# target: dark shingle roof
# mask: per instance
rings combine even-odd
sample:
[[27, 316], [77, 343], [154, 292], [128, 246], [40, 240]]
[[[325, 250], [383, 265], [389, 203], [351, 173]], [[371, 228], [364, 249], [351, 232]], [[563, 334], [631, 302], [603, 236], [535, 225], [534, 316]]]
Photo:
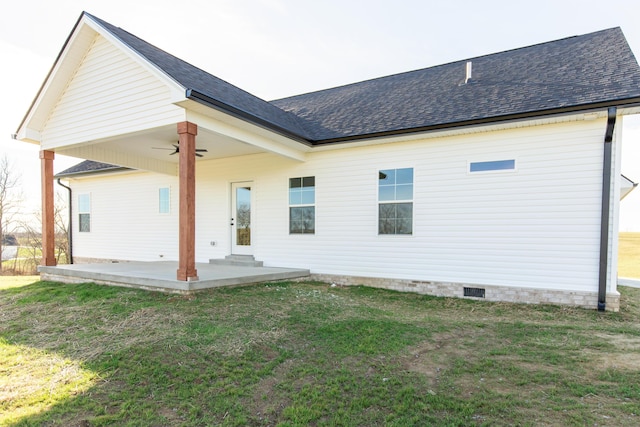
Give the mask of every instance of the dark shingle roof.
[[97, 173], [106, 172], [111, 172], [125, 170], [131, 170], [131, 169], [106, 163], [103, 163], [89, 160], [85, 160], [55, 175], [55, 178], [67, 178], [80, 175]]
[[[470, 59], [267, 102], [173, 56], [127, 32], [87, 13], [93, 20], [160, 69], [185, 88], [187, 97], [305, 142], [315, 143], [446, 127], [469, 123], [568, 110], [640, 101], [640, 69], [619, 27]], [[473, 61], [473, 76], [470, 82], [464, 85], [466, 61]]]
[[[274, 105], [315, 123], [318, 132], [313, 134], [312, 139], [321, 140], [387, 133], [487, 119], [542, 112], [640, 97], [640, 69], [620, 29], [616, 28], [461, 61], [316, 92], [273, 101]], [[473, 76], [468, 84], [464, 84], [467, 60], [472, 62]]]

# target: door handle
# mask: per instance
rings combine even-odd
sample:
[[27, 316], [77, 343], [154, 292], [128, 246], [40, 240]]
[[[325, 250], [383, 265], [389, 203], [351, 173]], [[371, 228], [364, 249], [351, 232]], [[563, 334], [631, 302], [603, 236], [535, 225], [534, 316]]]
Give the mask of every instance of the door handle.
[[231, 218], [231, 222], [230, 225], [233, 226], [234, 224], [234, 218]]

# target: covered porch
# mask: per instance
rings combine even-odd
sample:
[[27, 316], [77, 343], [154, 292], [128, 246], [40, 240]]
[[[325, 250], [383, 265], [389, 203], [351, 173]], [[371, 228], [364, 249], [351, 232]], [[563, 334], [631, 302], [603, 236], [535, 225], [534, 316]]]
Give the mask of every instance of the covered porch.
[[[196, 169], [210, 167], [216, 160], [268, 153], [295, 163], [304, 162], [311, 146], [301, 134], [300, 120], [273, 105], [168, 54], [124, 31], [83, 12], [18, 130], [15, 139], [40, 145], [42, 200], [42, 274], [44, 278], [56, 277], [140, 287], [187, 291], [211, 287], [289, 278], [288, 274], [305, 275], [309, 271], [255, 267], [250, 270], [235, 266], [216, 266], [195, 262], [206, 260], [202, 245], [196, 253]], [[168, 227], [142, 222], [129, 236], [141, 229], [148, 235], [164, 233], [172, 239], [168, 261], [109, 264], [89, 264], [56, 266], [54, 210], [54, 161], [56, 154], [113, 165], [123, 169], [148, 172], [160, 175], [159, 181], [174, 183], [174, 194], [178, 204], [170, 213], [178, 215], [178, 222]], [[101, 208], [88, 191], [81, 213], [77, 200], [74, 224], [70, 224], [74, 242], [85, 241], [106, 248], [115, 246], [115, 238], [98, 242], [99, 237], [132, 224], [133, 220], [109, 223], [110, 209], [103, 198]], [[214, 240], [225, 240], [225, 245], [214, 244], [226, 252], [218, 255], [253, 254], [256, 249], [255, 239], [236, 245], [219, 232]], [[106, 256], [97, 252], [87, 255], [78, 250], [77, 258], [145, 260], [144, 253], [125, 256]], [[219, 212], [216, 217], [206, 219], [233, 228], [236, 215]], [[235, 182], [251, 182], [252, 175], [226, 177], [229, 187]], [[112, 201], [131, 191], [125, 182], [119, 194], [111, 194]], [[229, 197], [216, 199], [219, 206], [230, 204]], [[157, 256], [162, 257], [169, 253], [165, 246]], [[86, 219], [80, 230], [80, 214]], [[234, 229], [230, 228], [228, 234], [235, 236]]]
[[224, 265], [208, 263], [196, 263], [199, 279], [195, 281], [177, 280], [176, 275], [177, 261], [158, 261], [156, 262], [130, 262], [108, 263], [79, 264], [52, 266], [39, 266], [41, 279], [69, 283], [81, 283], [88, 282], [166, 292], [184, 293], [211, 288], [240, 285], [305, 277], [309, 275], [309, 270], [289, 268], [237, 265]]

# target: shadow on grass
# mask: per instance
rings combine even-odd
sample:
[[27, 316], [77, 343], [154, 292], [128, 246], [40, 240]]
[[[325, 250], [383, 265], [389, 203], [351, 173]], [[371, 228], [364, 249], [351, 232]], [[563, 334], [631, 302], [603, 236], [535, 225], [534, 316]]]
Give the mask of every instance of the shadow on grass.
[[[0, 413], [14, 413], [0, 420], [0, 424], [85, 426], [120, 425], [416, 425], [523, 424], [541, 422], [564, 424], [592, 423], [614, 416], [619, 425], [633, 425], [633, 413], [640, 413], [639, 377], [619, 368], [592, 365], [592, 360], [605, 354], [620, 361], [640, 344], [638, 322], [640, 290], [623, 290], [623, 312], [609, 313], [550, 306], [529, 306], [427, 297], [360, 287], [335, 289], [320, 283], [276, 283], [206, 291], [188, 297], [90, 284], [66, 285], [50, 282], [39, 282], [20, 287], [0, 290], [3, 321], [0, 327], [0, 349], [4, 366], [26, 366], [38, 375], [10, 378], [17, 396], [0, 399]], [[610, 337], [625, 340], [626, 349]], [[590, 394], [598, 396], [598, 401], [588, 402]], [[19, 411], [27, 407], [36, 408], [31, 413]], [[32, 390], [35, 379], [40, 390]]]
[[[325, 291], [292, 288], [287, 284], [228, 289], [185, 297], [88, 284], [66, 285], [49, 282], [39, 282], [0, 291], [3, 305], [11, 306], [8, 321], [2, 329], [4, 352], [18, 358], [33, 356], [29, 371], [36, 372], [51, 369], [62, 372], [71, 364], [83, 381], [69, 374], [64, 379], [70, 387], [56, 387], [43, 372], [43, 389], [51, 385], [49, 396], [32, 392], [34, 401], [24, 400], [20, 406], [39, 407], [39, 413], [24, 414], [21, 418], [4, 420], [15, 425], [250, 425], [273, 424], [276, 420], [297, 425], [321, 418], [338, 407], [343, 416], [361, 424], [396, 412], [394, 401], [414, 379], [383, 381], [383, 375], [391, 375], [385, 368], [373, 375], [368, 364], [355, 363], [351, 368], [334, 365], [346, 357], [359, 358], [363, 353], [373, 357], [391, 354], [424, 337], [419, 328], [389, 319], [343, 319], [332, 330], [332, 319], [324, 315], [331, 310]], [[396, 416], [398, 420], [413, 421], [424, 399], [418, 398], [402, 407], [417, 406], [412, 413]], [[376, 411], [356, 416], [353, 410], [376, 404]], [[363, 397], [352, 404], [346, 390], [358, 392]], [[24, 378], [23, 390], [28, 393], [30, 378]], [[306, 325], [295, 320], [299, 315], [308, 318]], [[65, 361], [59, 367], [53, 366], [51, 360]], [[17, 410], [5, 403], [5, 411]], [[286, 301], [279, 299], [286, 292]]]

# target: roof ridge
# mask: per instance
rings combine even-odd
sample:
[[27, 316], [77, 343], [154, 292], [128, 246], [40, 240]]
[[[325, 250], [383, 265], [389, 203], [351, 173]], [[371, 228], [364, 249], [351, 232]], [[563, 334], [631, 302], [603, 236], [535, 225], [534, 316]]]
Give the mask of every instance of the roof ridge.
[[292, 99], [297, 97], [310, 95], [330, 91], [334, 89], [342, 89], [361, 84], [410, 74], [439, 68], [467, 62], [497, 55], [506, 54], [527, 49], [539, 47], [547, 44], [551, 44], [567, 40], [595, 35], [595, 34], [616, 31], [621, 32], [621, 28], [618, 26], [583, 34], [575, 35], [533, 44], [475, 56], [467, 58], [415, 69], [366, 79], [359, 81], [303, 93], [275, 99], [268, 101], [271, 103]]
[[[616, 105], [640, 105], [640, 69], [620, 26], [449, 62], [296, 95], [271, 101], [267, 101], [173, 55], [129, 32], [87, 12], [82, 12], [46, 79], [45, 84], [80, 25], [87, 25], [129, 49], [150, 67], [154, 67], [185, 89], [185, 98], [299, 142], [312, 145], [348, 141], [357, 139], [427, 131], [543, 115], [564, 113]], [[464, 68], [456, 65], [475, 60], [481, 64], [468, 84], [464, 84]], [[23, 126], [44, 87], [44, 82], [19, 128]]]

